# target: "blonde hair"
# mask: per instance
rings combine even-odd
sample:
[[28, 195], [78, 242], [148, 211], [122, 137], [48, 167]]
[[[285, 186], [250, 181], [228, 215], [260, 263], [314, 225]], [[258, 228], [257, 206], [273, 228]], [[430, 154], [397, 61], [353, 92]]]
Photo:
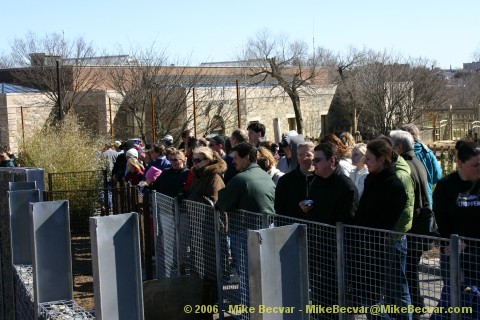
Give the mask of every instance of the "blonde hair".
[[353, 148], [352, 151], [355, 150], [362, 154], [363, 155], [365, 155], [367, 150], [367, 145], [364, 143], [360, 143], [356, 144]]
[[265, 147], [262, 146], [258, 148], [257, 157], [257, 163], [264, 171], [268, 171], [273, 167], [276, 165], [276, 161], [272, 154], [270, 150]]
[[129, 158], [128, 161], [131, 165], [132, 166], [138, 170], [140, 171], [144, 171], [144, 168], [142, 164], [135, 158]]
[[201, 154], [206, 158], [210, 160], [213, 160], [214, 157], [213, 152], [210, 148], [202, 146], [200, 147], [198, 147], [193, 150], [193, 154]]
[[350, 132], [344, 132], [340, 135], [340, 139], [347, 147], [351, 149], [352, 148], [355, 146], [355, 140]]

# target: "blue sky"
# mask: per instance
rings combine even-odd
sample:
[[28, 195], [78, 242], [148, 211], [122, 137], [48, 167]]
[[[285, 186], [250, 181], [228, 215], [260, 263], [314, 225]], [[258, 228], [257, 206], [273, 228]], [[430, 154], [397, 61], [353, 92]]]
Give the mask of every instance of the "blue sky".
[[304, 0], [291, 1], [251, 0], [233, 1], [229, 0], [137, 1], [86, 0], [73, 2], [54, 0], [35, 1], [31, 0], [1, 0], [0, 37], [0, 52], [8, 52], [9, 44], [16, 38], [23, 38], [29, 30], [40, 36], [54, 32], [64, 33], [66, 39], [74, 40], [79, 36], [112, 54], [120, 53], [115, 50], [117, 43], [128, 49], [131, 45], [149, 47], [154, 41], [159, 48], [164, 48], [172, 59], [188, 59], [194, 64], [204, 61], [231, 61], [243, 45], [260, 30], [266, 28], [273, 34], [285, 34], [292, 40], [302, 39], [311, 45], [314, 37], [316, 46], [322, 46], [335, 52], [345, 51], [349, 46], [365, 47], [377, 50], [396, 50], [405, 56], [422, 57], [437, 61], [437, 65], [443, 68], [462, 67], [462, 62], [471, 62], [475, 51], [480, 50], [480, 24], [478, 16], [480, 1], [476, 0], [404, 0], [400, 1], [384, 0], [346, 0], [342, 1]]

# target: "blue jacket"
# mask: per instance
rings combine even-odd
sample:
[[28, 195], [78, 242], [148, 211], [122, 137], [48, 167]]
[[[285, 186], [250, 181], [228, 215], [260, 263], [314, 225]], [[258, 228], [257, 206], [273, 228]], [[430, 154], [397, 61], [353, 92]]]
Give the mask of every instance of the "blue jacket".
[[432, 195], [433, 185], [437, 183], [442, 177], [442, 169], [436, 157], [432, 151], [426, 146], [422, 142], [417, 141], [414, 145], [414, 151], [416, 156], [425, 167], [427, 173], [428, 187], [428, 193], [431, 206], [432, 204]]

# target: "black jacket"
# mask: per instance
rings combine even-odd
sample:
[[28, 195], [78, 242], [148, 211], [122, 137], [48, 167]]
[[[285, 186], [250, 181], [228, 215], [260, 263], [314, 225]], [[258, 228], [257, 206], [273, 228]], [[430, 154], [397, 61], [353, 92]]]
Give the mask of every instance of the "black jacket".
[[437, 183], [433, 195], [433, 209], [441, 237], [449, 238], [451, 234], [457, 234], [461, 236], [476, 238], [480, 238], [480, 181], [477, 181], [475, 187], [472, 181], [465, 181], [461, 179], [457, 170], [442, 179]]
[[409, 150], [411, 151], [406, 152], [401, 155], [407, 163], [411, 170], [411, 176], [414, 183], [414, 191], [415, 197], [414, 206], [414, 210], [424, 207], [430, 207], [430, 201], [428, 193], [428, 180], [427, 173], [425, 167], [421, 161], [417, 158], [413, 150]]
[[304, 219], [334, 225], [338, 222], [352, 224], [358, 204], [358, 193], [356, 188], [351, 179], [343, 174], [339, 166], [338, 166], [333, 174], [326, 179], [318, 176], [315, 176], [312, 182], [310, 190], [310, 198], [314, 201], [312, 210], [305, 214]]
[[184, 168], [180, 170], [176, 170], [172, 168], [166, 169], [168, 170], [163, 171], [153, 184], [153, 188], [158, 192], [166, 195], [170, 197], [175, 197], [184, 191], [184, 185], [188, 175], [189, 171], [188, 167], [184, 167]]
[[356, 223], [361, 226], [389, 230], [393, 229], [406, 205], [407, 199], [407, 195], [404, 187], [400, 179], [396, 176], [394, 167], [386, 168], [377, 174], [369, 173], [365, 180], [364, 184], [365, 188], [359, 203], [359, 207], [356, 214]]
[[310, 187], [314, 176], [313, 174], [305, 175], [300, 171], [300, 167], [298, 165], [295, 170], [291, 171], [280, 178], [275, 191], [275, 212], [278, 214], [298, 218], [304, 218], [303, 212], [299, 206], [299, 202], [303, 200], [312, 199], [309, 197]]

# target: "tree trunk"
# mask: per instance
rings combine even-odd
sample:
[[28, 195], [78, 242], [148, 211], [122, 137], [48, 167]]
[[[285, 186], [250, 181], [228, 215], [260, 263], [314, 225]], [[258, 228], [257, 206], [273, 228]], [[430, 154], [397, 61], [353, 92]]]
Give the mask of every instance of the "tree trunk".
[[303, 119], [302, 115], [300, 101], [300, 99], [297, 94], [296, 96], [291, 96], [291, 98], [293, 105], [296, 121], [297, 128], [297, 132], [300, 134], [303, 134]]

